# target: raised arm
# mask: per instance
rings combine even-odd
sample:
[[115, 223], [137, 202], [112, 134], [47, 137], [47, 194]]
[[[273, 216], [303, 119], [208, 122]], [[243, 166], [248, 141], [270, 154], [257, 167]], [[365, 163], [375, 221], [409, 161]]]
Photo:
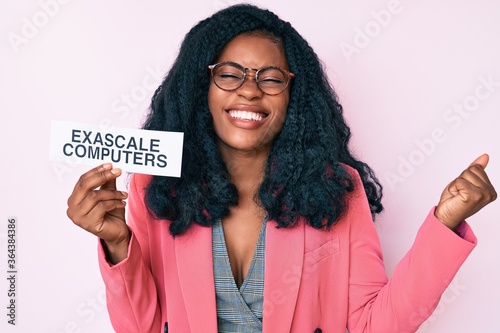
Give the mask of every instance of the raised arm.
[[421, 227], [411, 248], [395, 268], [391, 280], [387, 280], [382, 260], [382, 254], [376, 231], [370, 218], [369, 207], [358, 177], [357, 194], [353, 196], [352, 205], [350, 252], [349, 296], [349, 310], [348, 329], [353, 333], [384, 332], [388, 333], [415, 332], [422, 322], [430, 316], [438, 304], [440, 298], [462, 264], [476, 244], [476, 238], [464, 219], [469, 217], [496, 198], [496, 193], [484, 171], [488, 157], [484, 155], [475, 161], [456, 179], [448, 185], [442, 195], [438, 206], [430, 212]]

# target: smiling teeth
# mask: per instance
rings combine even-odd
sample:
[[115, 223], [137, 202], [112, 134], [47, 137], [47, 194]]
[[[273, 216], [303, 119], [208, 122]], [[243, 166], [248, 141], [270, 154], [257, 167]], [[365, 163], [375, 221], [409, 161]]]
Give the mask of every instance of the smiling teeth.
[[245, 120], [259, 121], [263, 119], [265, 117], [260, 113], [237, 110], [229, 110], [228, 112], [231, 117], [233, 118]]

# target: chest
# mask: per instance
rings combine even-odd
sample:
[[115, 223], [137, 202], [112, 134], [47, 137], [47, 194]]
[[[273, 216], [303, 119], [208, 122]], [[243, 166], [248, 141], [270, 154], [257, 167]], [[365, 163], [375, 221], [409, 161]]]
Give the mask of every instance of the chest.
[[232, 215], [222, 220], [222, 230], [232, 273], [237, 286], [240, 287], [249, 271], [262, 228], [264, 218], [253, 216], [238, 216]]

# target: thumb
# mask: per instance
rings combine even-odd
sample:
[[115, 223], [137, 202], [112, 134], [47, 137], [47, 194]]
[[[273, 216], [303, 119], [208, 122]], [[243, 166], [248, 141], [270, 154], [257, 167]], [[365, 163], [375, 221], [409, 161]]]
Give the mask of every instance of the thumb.
[[488, 154], [482, 154], [482, 155], [475, 159], [470, 165], [470, 166], [474, 165], [478, 165], [485, 169], [489, 161], [489, 157]]

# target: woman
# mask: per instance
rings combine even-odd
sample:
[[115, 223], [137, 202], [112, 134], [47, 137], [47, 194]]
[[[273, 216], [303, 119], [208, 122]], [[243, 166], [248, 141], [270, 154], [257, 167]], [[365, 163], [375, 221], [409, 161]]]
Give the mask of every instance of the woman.
[[[350, 132], [342, 116], [342, 110], [313, 50], [291, 26], [270, 12], [246, 5], [237, 5], [221, 11], [196, 25], [186, 36], [175, 63], [153, 98], [145, 129], [185, 132], [182, 178], [152, 177], [136, 174], [132, 177], [129, 194], [116, 190], [115, 181], [122, 172], [106, 163], [82, 175], [68, 201], [68, 215], [76, 224], [100, 238], [99, 263], [107, 289], [108, 310], [116, 332], [312, 332], [358, 332], [413, 332], [431, 314], [443, 292], [477, 241], [465, 220], [497, 197], [484, 169], [488, 161], [487, 155], [481, 156], [444, 190], [438, 205], [432, 209], [422, 226], [411, 249], [396, 268], [390, 281], [386, 278], [380, 246], [371, 216], [381, 211], [381, 187], [368, 166], [354, 158], [348, 149]], [[128, 196], [128, 216], [125, 224], [125, 201]]]

